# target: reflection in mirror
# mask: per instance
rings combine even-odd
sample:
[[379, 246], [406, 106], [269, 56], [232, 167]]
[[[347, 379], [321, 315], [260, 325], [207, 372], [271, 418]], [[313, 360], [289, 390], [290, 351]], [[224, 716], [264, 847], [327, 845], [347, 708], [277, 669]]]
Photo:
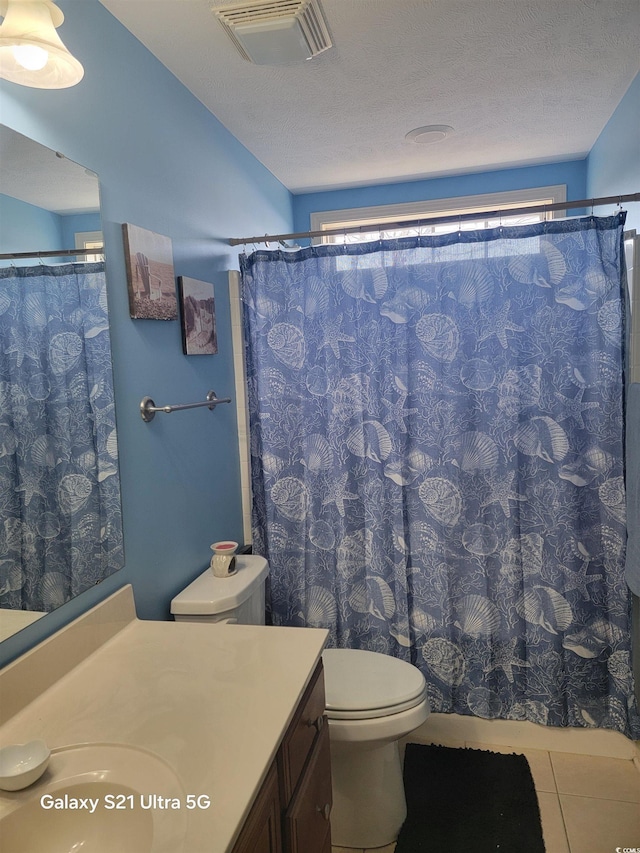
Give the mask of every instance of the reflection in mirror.
[[0, 241], [0, 640], [11, 634], [107, 577], [123, 565], [120, 489], [108, 319], [97, 176], [81, 166], [1, 125], [0, 214], [3, 226]]
[[[37, 259], [39, 253], [59, 249], [66, 250], [83, 248], [82, 238], [89, 233], [92, 240], [102, 243], [98, 178], [95, 173], [5, 126], [0, 125], [0, 215], [2, 223], [0, 238], [0, 254], [33, 252]], [[33, 264], [33, 259], [12, 258], [0, 260], [0, 266]], [[57, 260], [54, 255], [46, 260]]]

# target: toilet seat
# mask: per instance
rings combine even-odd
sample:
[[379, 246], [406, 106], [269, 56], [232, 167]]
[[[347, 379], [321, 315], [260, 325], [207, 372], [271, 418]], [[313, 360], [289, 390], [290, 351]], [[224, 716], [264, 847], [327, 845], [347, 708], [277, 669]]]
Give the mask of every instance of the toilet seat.
[[419, 669], [406, 662], [381, 653], [352, 649], [328, 649], [323, 653], [326, 699], [326, 713], [329, 720], [363, 720], [394, 715], [412, 708], [425, 701], [427, 695], [425, 679]]

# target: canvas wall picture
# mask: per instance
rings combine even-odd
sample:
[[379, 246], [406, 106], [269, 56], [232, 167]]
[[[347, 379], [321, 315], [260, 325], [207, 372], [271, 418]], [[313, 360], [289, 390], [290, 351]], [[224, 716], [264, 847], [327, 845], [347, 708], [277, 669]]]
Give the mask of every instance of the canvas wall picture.
[[218, 353], [215, 314], [214, 289], [213, 284], [182, 276], [178, 280], [182, 321], [182, 330], [183, 350], [186, 355], [203, 355], [214, 354]]
[[134, 319], [176, 320], [178, 315], [171, 239], [126, 222], [123, 226], [123, 234], [128, 285], [130, 316]]

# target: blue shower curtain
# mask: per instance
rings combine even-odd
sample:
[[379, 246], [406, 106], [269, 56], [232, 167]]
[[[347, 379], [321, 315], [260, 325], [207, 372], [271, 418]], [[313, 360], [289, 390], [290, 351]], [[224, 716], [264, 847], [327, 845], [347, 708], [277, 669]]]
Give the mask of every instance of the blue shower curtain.
[[566, 726], [603, 726], [640, 738], [630, 662], [630, 598], [624, 580], [625, 530], [622, 214], [371, 243], [256, 252], [241, 259], [251, 440], [254, 549], [270, 560], [273, 624], [326, 627], [333, 645], [374, 650], [412, 662], [426, 675], [432, 710]]
[[109, 330], [104, 263], [10, 268], [0, 269], [0, 607], [15, 610], [50, 611], [103, 579], [123, 565], [121, 513]]

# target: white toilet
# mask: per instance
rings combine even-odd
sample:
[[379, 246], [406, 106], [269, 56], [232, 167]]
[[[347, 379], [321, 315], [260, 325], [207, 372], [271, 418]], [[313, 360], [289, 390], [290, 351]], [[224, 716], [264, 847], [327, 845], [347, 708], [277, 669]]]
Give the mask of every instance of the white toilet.
[[395, 841], [406, 816], [406, 805], [398, 741], [425, 722], [429, 713], [425, 680], [421, 672], [411, 664], [380, 653], [350, 649], [327, 649], [323, 654], [332, 769], [333, 805], [331, 818], [332, 844], [342, 847], [370, 848], [383, 846]]
[[[383, 654], [354, 649], [328, 649], [323, 653], [326, 699], [331, 751], [333, 799], [331, 819], [332, 845], [344, 847], [368, 848], [384, 846], [394, 841], [406, 816], [406, 806], [398, 741], [422, 724], [429, 714], [425, 680], [419, 670], [410, 664]], [[269, 568], [265, 559], [255, 555], [237, 556], [236, 574], [227, 578], [216, 578], [210, 567], [171, 601], [171, 611], [176, 621], [189, 621], [260, 625], [265, 623], [265, 585]]]

